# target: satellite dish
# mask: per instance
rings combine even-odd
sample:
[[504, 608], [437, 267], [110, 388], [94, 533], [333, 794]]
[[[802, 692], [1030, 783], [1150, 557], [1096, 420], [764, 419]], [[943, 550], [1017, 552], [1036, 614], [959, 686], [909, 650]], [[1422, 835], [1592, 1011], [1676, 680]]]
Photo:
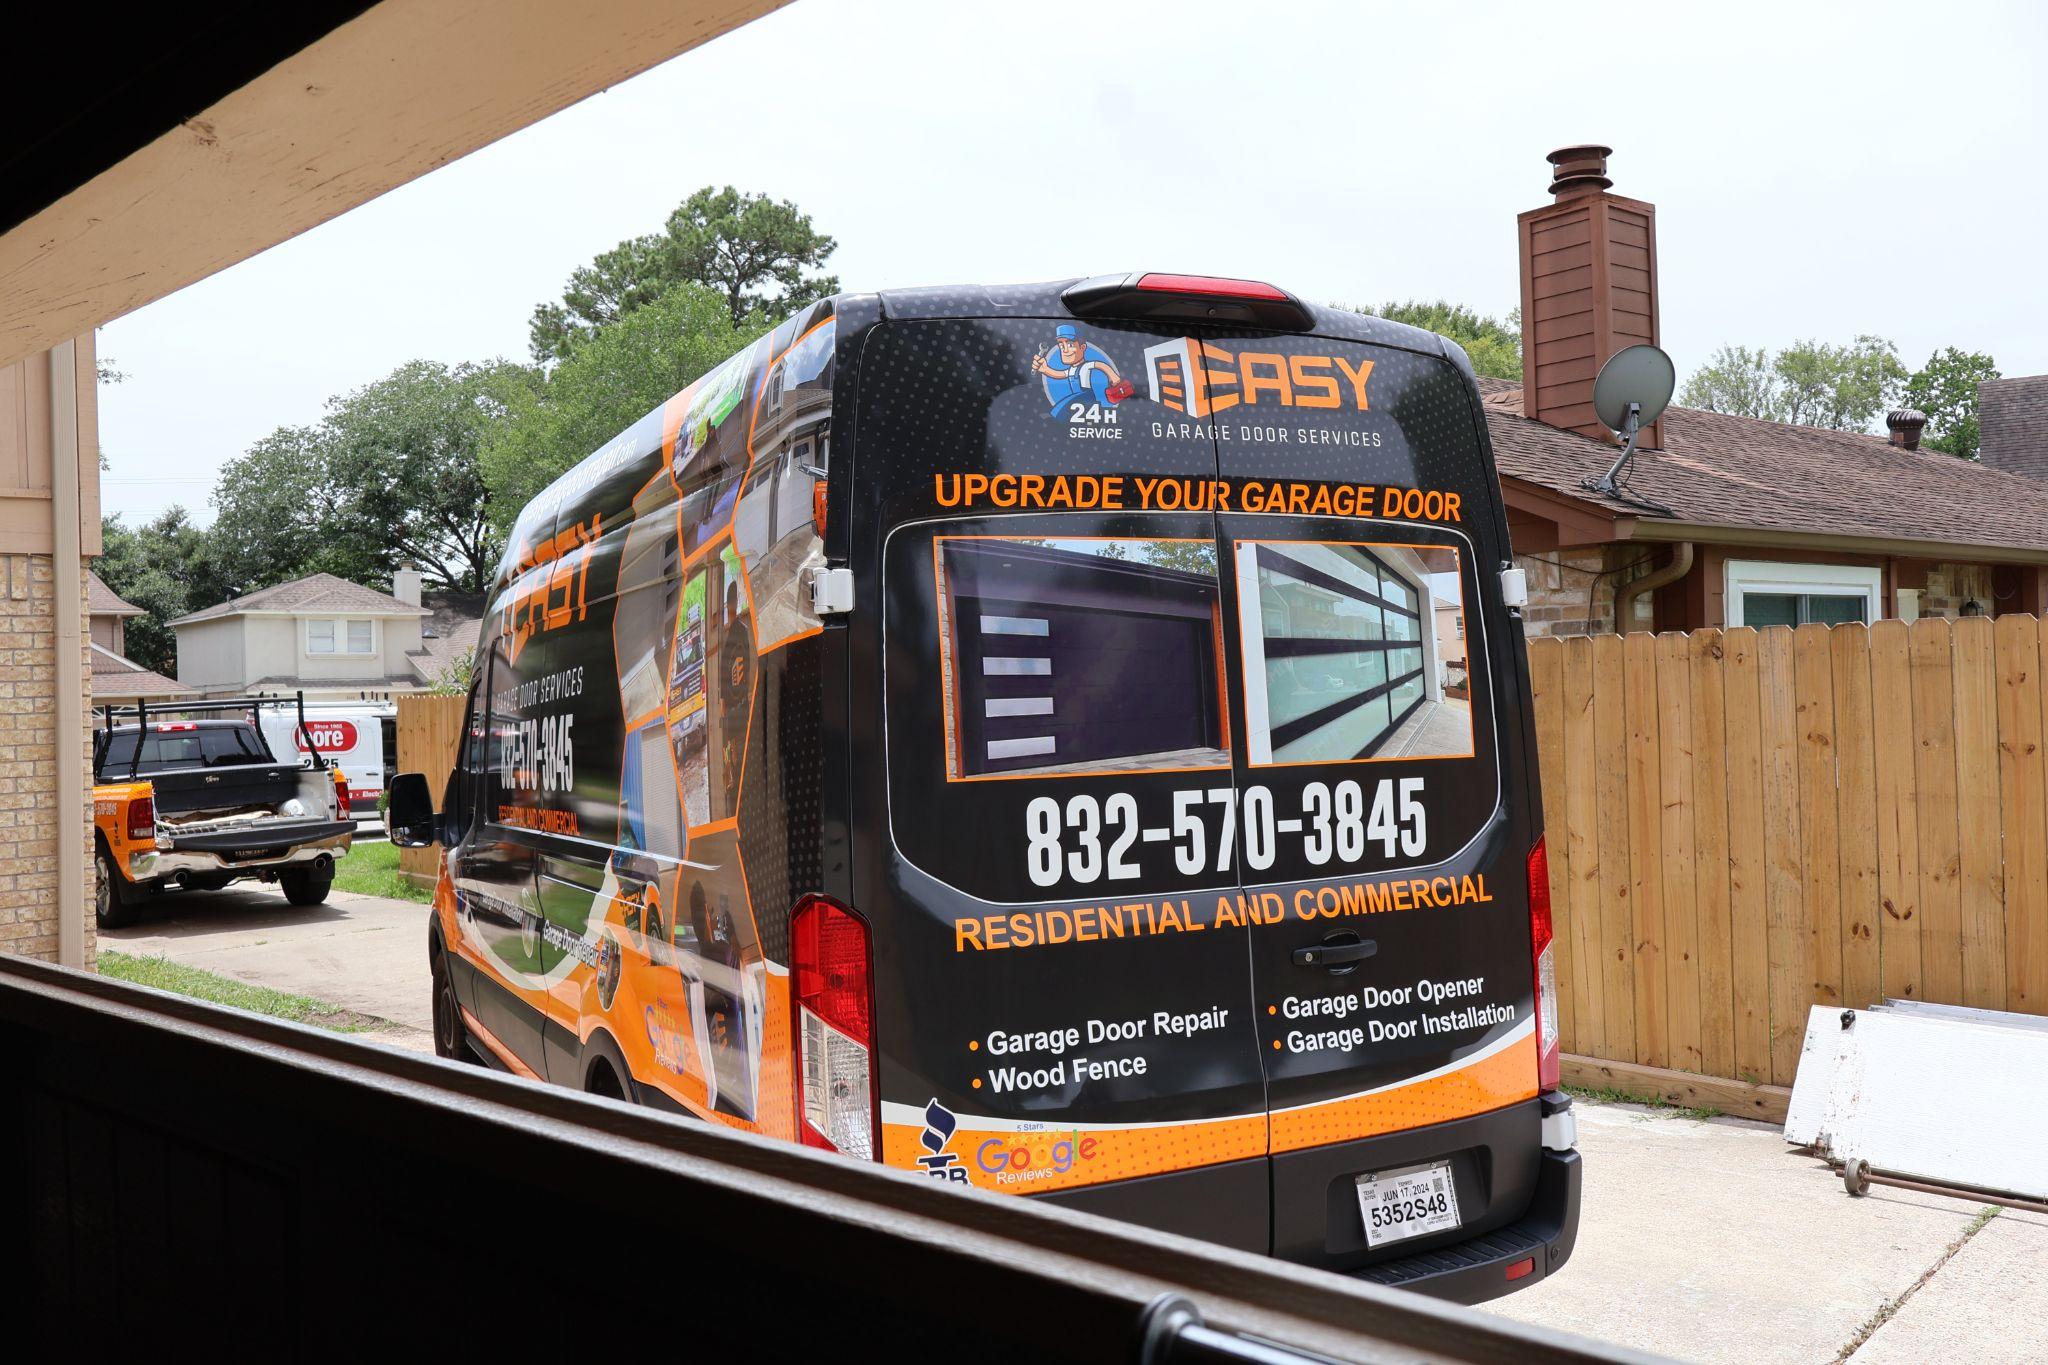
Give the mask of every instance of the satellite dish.
[[1630, 493], [1625, 486], [1626, 470], [1632, 469], [1641, 428], [1657, 420], [1668, 405], [1675, 386], [1675, 368], [1669, 356], [1655, 345], [1639, 344], [1623, 348], [1607, 360], [1594, 381], [1593, 403], [1598, 419], [1622, 439], [1623, 449], [1603, 476], [1582, 480], [1582, 488], [1665, 516], [1674, 515], [1670, 510]]
[[1609, 429], [1625, 434], [1632, 403], [1635, 407], [1636, 426], [1652, 424], [1667, 407], [1675, 387], [1675, 368], [1669, 356], [1655, 345], [1637, 344], [1616, 352], [1602, 367], [1594, 383], [1593, 403], [1597, 416]]

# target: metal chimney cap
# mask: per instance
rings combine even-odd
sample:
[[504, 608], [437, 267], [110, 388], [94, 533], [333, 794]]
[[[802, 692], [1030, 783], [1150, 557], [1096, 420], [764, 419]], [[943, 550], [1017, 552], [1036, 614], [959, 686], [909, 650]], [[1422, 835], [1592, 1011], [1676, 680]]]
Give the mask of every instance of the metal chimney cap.
[[1886, 422], [1892, 444], [1910, 450], [1918, 449], [1922, 432], [1928, 420], [1925, 414], [1916, 409], [1901, 407], [1887, 413]]
[[1579, 144], [1556, 149], [1545, 157], [1553, 165], [1553, 181], [1548, 191], [1559, 198], [1611, 188], [1613, 183], [1606, 173], [1606, 158], [1612, 154], [1613, 148], [1598, 144]]

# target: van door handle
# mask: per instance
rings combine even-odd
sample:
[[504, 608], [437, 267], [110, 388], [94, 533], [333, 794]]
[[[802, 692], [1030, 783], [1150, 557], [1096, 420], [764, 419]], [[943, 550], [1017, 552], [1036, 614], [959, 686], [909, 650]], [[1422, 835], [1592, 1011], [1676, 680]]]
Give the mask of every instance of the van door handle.
[[1376, 940], [1363, 940], [1343, 943], [1323, 943], [1295, 949], [1291, 955], [1295, 965], [1307, 967], [1331, 967], [1353, 964], [1374, 956], [1377, 950]]

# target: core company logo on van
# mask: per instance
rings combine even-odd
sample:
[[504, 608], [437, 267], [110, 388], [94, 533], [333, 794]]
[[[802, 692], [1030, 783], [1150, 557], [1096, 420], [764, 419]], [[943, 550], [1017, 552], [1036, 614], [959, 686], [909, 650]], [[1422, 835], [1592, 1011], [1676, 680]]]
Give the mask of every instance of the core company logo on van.
[[915, 1159], [931, 1178], [970, 1183], [970, 1177], [959, 1156], [946, 1150], [958, 1126], [957, 1117], [934, 1097], [929, 1100], [924, 1112], [925, 1126], [919, 1141], [928, 1154]]
[[308, 722], [303, 729], [295, 729], [294, 736], [297, 749], [303, 753], [309, 751], [308, 734], [311, 738], [311, 748], [317, 748], [321, 753], [344, 752], [356, 748], [359, 737], [357, 729], [353, 722], [345, 720], [317, 720]]
[[1213, 343], [1188, 336], [1151, 346], [1144, 352], [1151, 400], [1199, 419], [1241, 404], [1252, 406], [1268, 403], [1298, 408], [1368, 411], [1367, 382], [1375, 363], [1367, 358], [1354, 362], [1344, 356], [1227, 350]]

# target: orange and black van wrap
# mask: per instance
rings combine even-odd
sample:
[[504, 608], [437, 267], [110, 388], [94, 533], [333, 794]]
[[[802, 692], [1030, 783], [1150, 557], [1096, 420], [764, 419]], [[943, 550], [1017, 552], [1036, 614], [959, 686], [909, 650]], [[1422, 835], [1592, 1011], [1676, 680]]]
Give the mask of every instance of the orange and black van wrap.
[[[1524, 862], [1536, 830], [1519, 627], [1499, 601], [1508, 543], [1473, 380], [1433, 337], [1339, 313], [1308, 334], [1061, 318], [1055, 300], [964, 289], [891, 295], [840, 386], [853, 459], [855, 608], [847, 622], [855, 695], [879, 688], [884, 723], [853, 728], [852, 811], [880, 813], [854, 831], [852, 901], [876, 920], [883, 1155], [889, 1164], [1004, 1193], [1071, 1194], [1206, 1173], [1187, 1199], [1231, 1189], [1204, 1235], [1342, 1266], [1364, 1255], [1349, 1188], [1372, 1137], [1470, 1121], [1527, 1125], [1525, 1151], [1464, 1150], [1460, 1172], [1534, 1165], [1538, 1074]], [[1464, 669], [1447, 668], [1452, 621]]]
[[820, 889], [823, 632], [805, 594], [805, 574], [821, 563], [837, 325], [829, 303], [781, 325], [635, 425], [527, 507], [513, 529], [482, 629], [464, 763], [473, 780], [467, 837], [448, 854], [436, 903], [467, 1027], [511, 1069], [581, 1086], [601, 1059], [642, 1099], [761, 1134], [794, 1137], [787, 952], [788, 914], [795, 895]]
[[800, 1135], [791, 912], [812, 895], [850, 911], [868, 931], [875, 1157], [895, 1168], [998, 1193], [1039, 1195], [1341, 1270], [1386, 1262], [1360, 1225], [1359, 1178], [1423, 1159], [1446, 1161], [1462, 1222], [1400, 1249], [1425, 1250], [1507, 1227], [1530, 1209], [1544, 1172], [1527, 861], [1541, 825], [1521, 628], [1500, 590], [1511, 550], [1476, 386], [1463, 354], [1427, 333], [1331, 309], [1297, 332], [1217, 321], [1080, 319], [1055, 286], [841, 295], [784, 322], [561, 477], [518, 517], [485, 614], [436, 916], [469, 1036], [508, 1068], [581, 1088], [609, 1066], [632, 1098], [769, 1136]]

